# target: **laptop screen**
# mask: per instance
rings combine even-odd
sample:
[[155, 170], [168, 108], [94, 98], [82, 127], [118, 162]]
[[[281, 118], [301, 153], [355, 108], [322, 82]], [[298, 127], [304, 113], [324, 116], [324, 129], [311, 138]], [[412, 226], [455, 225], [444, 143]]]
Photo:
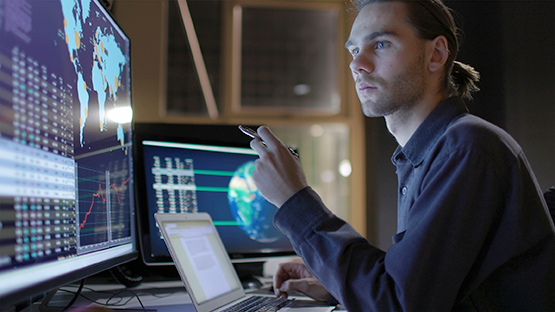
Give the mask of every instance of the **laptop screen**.
[[229, 260], [226, 252], [221, 244], [214, 227], [208, 220], [196, 220], [194, 221], [164, 221], [163, 225], [167, 234], [174, 252], [176, 265], [180, 267], [188, 282], [190, 290], [199, 304], [238, 289], [242, 287]]

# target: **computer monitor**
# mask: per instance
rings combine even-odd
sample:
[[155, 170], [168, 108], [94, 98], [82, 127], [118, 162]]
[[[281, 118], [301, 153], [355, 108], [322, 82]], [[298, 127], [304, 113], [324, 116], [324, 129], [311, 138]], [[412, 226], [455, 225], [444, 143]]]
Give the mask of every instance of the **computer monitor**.
[[139, 184], [137, 185], [141, 252], [144, 262], [149, 265], [161, 265], [172, 264], [172, 260], [155, 222], [154, 213], [206, 212], [210, 214], [222, 239], [227, 252], [234, 263], [263, 261], [269, 257], [295, 255], [294, 251], [288, 239], [273, 226], [273, 217], [277, 208], [265, 200], [254, 184], [252, 177], [254, 162], [259, 156], [249, 147], [250, 138], [240, 132], [237, 125], [163, 124], [151, 124], [137, 123], [134, 127], [134, 138], [136, 155], [135, 170]]
[[0, 5], [0, 253], [0, 310], [24, 302], [51, 289], [67, 284], [133, 259], [138, 256], [135, 227], [131, 123], [130, 41], [97, 0], [49, 0], [1, 0]]

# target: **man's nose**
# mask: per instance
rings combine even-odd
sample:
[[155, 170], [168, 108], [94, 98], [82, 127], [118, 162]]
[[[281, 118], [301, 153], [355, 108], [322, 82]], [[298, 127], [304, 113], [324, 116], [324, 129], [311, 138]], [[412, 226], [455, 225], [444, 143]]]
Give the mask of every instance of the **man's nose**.
[[367, 56], [362, 53], [362, 51], [355, 57], [354, 57], [349, 66], [354, 76], [355, 75], [362, 74], [366, 74], [370, 73], [374, 71], [374, 64], [372, 60]]

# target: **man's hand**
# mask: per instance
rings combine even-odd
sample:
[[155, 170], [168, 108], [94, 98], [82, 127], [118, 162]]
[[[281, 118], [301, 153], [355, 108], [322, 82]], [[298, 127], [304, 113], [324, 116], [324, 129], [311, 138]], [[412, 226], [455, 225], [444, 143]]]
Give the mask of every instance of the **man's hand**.
[[324, 287], [312, 274], [305, 265], [304, 263], [296, 261], [298, 262], [290, 262], [279, 264], [276, 270], [273, 281], [274, 291], [277, 297], [284, 295], [287, 297], [290, 292], [296, 291], [319, 301], [327, 302], [330, 298], [330, 294]]
[[298, 158], [290, 153], [289, 149], [265, 126], [258, 127], [257, 133], [264, 142], [258, 139], [252, 140], [250, 145], [259, 154], [259, 159], [255, 161], [255, 166], [256, 170], [253, 174], [253, 179], [258, 189], [267, 200], [279, 208], [292, 196], [307, 185], [306, 179]]

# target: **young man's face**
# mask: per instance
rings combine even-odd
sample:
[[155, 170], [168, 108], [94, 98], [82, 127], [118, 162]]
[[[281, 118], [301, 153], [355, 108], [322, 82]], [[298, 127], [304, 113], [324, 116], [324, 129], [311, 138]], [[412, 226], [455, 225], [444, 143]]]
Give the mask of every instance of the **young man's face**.
[[400, 2], [368, 4], [364, 7], [355, 20], [346, 47], [353, 56], [350, 66], [364, 114], [369, 117], [376, 117], [387, 116], [394, 113], [414, 106], [423, 96], [427, 83], [425, 79], [428, 74], [426, 69], [424, 40], [418, 38], [414, 29], [408, 22], [404, 4]]

